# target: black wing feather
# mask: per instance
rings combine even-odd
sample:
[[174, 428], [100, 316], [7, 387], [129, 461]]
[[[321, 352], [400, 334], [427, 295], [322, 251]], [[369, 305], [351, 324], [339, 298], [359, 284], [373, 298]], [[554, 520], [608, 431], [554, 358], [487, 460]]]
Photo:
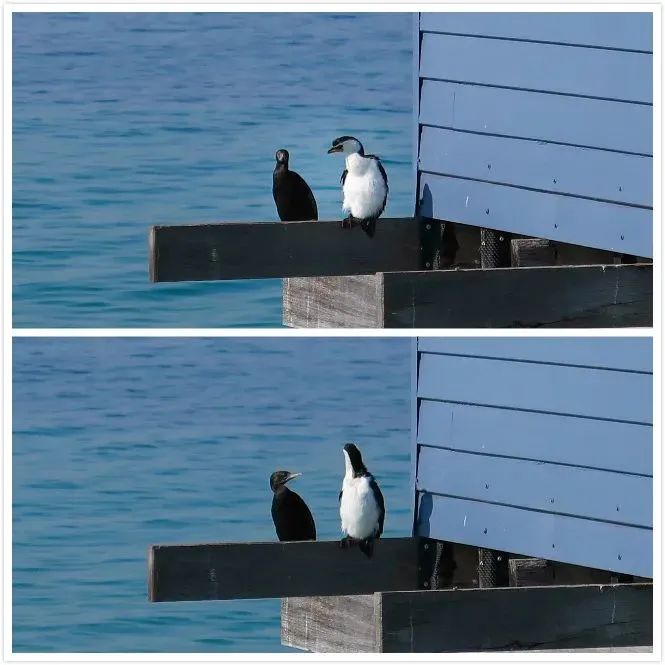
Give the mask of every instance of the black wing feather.
[[375, 160], [380, 171], [383, 177], [386, 187], [386, 191], [382, 205], [377, 217], [381, 215], [385, 209], [387, 198], [389, 192], [388, 179], [387, 174], [385, 170], [379, 157], [375, 155], [365, 155], [365, 157]]
[[373, 476], [370, 475], [370, 486], [373, 492], [378, 504], [379, 508], [379, 519], [378, 530], [376, 536], [377, 538], [380, 537], [383, 531], [385, 515], [385, 508], [384, 499], [381, 491]]
[[348, 173], [348, 171], [349, 170], [345, 169], [342, 174], [340, 181], [343, 187]]
[[298, 178], [296, 178], [305, 192], [308, 200], [311, 206], [313, 214], [309, 219], [318, 220], [318, 210], [315, 198], [311, 189], [305, 180], [296, 172], [291, 172]]

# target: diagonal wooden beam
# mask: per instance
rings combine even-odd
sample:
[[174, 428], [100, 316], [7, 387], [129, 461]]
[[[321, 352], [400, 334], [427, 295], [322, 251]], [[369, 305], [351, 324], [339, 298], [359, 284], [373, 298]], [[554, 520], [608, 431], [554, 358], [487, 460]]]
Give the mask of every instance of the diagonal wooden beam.
[[152, 546], [149, 551], [148, 574], [148, 596], [152, 602], [238, 599], [243, 598], [268, 598], [288, 596], [363, 594], [386, 590], [410, 590], [422, 588], [433, 572], [435, 549], [428, 538], [389, 538], [376, 541], [373, 557], [369, 560], [357, 547], [341, 550], [338, 541], [249, 543], [229, 543], [189, 545]]

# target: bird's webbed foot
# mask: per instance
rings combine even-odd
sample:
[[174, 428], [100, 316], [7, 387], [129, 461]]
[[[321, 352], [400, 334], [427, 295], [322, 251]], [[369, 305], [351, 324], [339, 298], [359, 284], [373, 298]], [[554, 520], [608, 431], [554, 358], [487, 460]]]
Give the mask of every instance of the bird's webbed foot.
[[353, 539], [349, 536], [347, 535], [341, 539], [339, 545], [341, 549], [345, 549], [350, 548], [353, 544]]
[[356, 222], [355, 218], [351, 215], [349, 215], [349, 216], [342, 220], [341, 223], [341, 227], [344, 229], [351, 229], [356, 223]]

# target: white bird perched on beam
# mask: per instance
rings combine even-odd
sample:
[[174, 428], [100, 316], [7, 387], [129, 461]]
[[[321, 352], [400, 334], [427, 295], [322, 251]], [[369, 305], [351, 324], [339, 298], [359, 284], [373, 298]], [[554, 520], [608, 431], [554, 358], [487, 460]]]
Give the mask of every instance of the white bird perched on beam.
[[332, 145], [327, 154], [342, 153], [346, 155], [346, 167], [341, 177], [343, 196], [343, 211], [350, 215], [341, 223], [344, 228], [351, 228], [354, 222], [359, 222], [361, 227], [369, 237], [373, 237], [377, 218], [384, 212], [388, 194], [388, 184], [387, 175], [379, 158], [374, 155], [365, 155], [362, 143], [353, 136], [342, 136], [333, 140]]
[[341, 528], [345, 536], [340, 543], [343, 548], [357, 542], [362, 552], [371, 557], [373, 550], [374, 540], [380, 538], [383, 531], [385, 512], [384, 498], [376, 481], [364, 464], [359, 450], [355, 444], [349, 442], [342, 448], [345, 460], [345, 475], [339, 496]]

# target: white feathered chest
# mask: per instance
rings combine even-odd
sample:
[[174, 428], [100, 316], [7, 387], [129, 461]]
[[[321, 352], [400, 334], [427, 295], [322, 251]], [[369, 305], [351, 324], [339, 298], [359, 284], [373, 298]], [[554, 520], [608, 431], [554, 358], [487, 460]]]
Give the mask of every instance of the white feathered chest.
[[384, 209], [388, 188], [380, 169], [378, 160], [355, 153], [346, 157], [346, 165], [347, 173], [343, 185], [343, 210], [357, 219], [369, 219], [376, 218]]
[[341, 528], [343, 532], [352, 538], [363, 539], [374, 536], [378, 530], [379, 509], [370, 484], [370, 476], [365, 476], [356, 478], [348, 474], [344, 477], [340, 505]]

